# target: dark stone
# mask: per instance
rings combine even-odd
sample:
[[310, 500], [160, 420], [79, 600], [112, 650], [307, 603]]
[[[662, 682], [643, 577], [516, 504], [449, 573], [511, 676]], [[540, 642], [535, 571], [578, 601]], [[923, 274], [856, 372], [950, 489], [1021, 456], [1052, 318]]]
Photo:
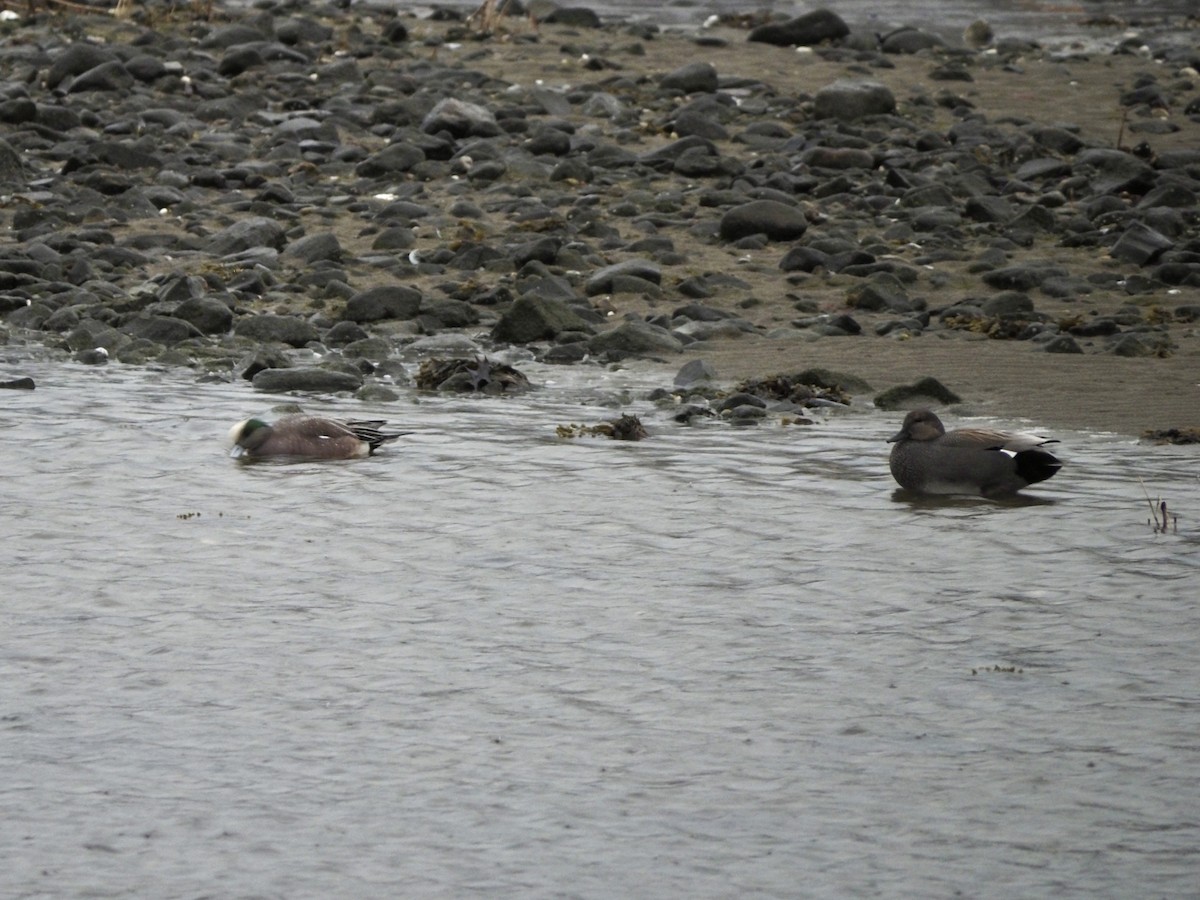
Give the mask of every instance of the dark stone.
[[1154, 172], [1148, 164], [1129, 153], [1119, 150], [1103, 148], [1084, 149], [1075, 158], [1073, 172], [1085, 178], [1094, 194], [1112, 194], [1122, 192], [1143, 193], [1153, 186]]
[[890, 388], [877, 395], [874, 399], [876, 407], [887, 410], [908, 409], [928, 405], [931, 401], [935, 404], [951, 404], [960, 402], [961, 398], [935, 378], [925, 377], [909, 385], [901, 385]]
[[1030, 318], [1034, 312], [1034, 303], [1026, 294], [1014, 291], [1004, 291], [985, 300], [981, 306], [981, 311], [985, 316], [1003, 318]]
[[674, 387], [679, 390], [690, 390], [695, 388], [714, 385], [718, 381], [716, 371], [712, 365], [703, 359], [693, 359], [680, 368], [675, 377], [673, 383]]
[[256, 46], [250, 45], [240, 45], [232, 48], [225, 53], [217, 65], [217, 73], [223, 77], [234, 78], [250, 69], [262, 67], [265, 63], [265, 59]]
[[132, 88], [135, 82], [133, 77], [120, 61], [111, 61], [102, 63], [94, 68], [80, 74], [70, 84], [69, 93], [76, 93], [84, 91], [99, 91], [124, 92]]
[[729, 209], [721, 218], [719, 232], [723, 241], [734, 241], [756, 234], [763, 234], [772, 240], [793, 240], [802, 236], [807, 229], [808, 224], [803, 212], [797, 207], [773, 200], [755, 200]]
[[262, 342], [272, 342], [285, 344], [297, 347], [304, 347], [309, 343], [319, 340], [320, 335], [313, 325], [298, 316], [265, 314], [242, 317], [235, 324], [234, 333], [239, 336]]
[[426, 154], [422, 149], [408, 142], [402, 141], [390, 145], [357, 165], [355, 171], [358, 176], [366, 178], [377, 178], [407, 172], [426, 159]]
[[982, 275], [983, 281], [990, 286], [1002, 290], [1028, 291], [1038, 286], [1045, 280], [1052, 277], [1062, 277], [1069, 274], [1065, 268], [1056, 264], [1028, 262], [991, 270]]
[[216, 256], [225, 256], [238, 253], [255, 248], [272, 248], [280, 251], [286, 243], [286, 237], [283, 227], [273, 219], [262, 217], [250, 217], [236, 222], [211, 237], [206, 251]]
[[334, 325], [326, 331], [322, 339], [325, 344], [336, 347], [351, 344], [368, 338], [368, 334], [361, 326], [354, 322], [343, 320]]
[[1077, 341], [1069, 335], [1059, 334], [1047, 341], [1043, 346], [1044, 352], [1055, 353], [1079, 354], [1083, 352]]
[[600, 28], [602, 24], [599, 14], [587, 7], [567, 7], [563, 8], [555, 8], [540, 20], [549, 23], [578, 28]]
[[534, 341], [553, 339], [563, 331], [574, 331], [591, 332], [591, 326], [561, 300], [536, 296], [526, 293], [518, 297], [499, 319], [492, 332], [493, 340], [512, 343], [526, 343]]
[[57, 88], [65, 78], [81, 74], [105, 63], [118, 61], [116, 57], [110, 50], [86, 41], [77, 41], [69, 44], [55, 59], [47, 71], [44, 82], [49, 89]]
[[1165, 252], [1175, 246], [1171, 239], [1140, 222], [1133, 222], [1126, 229], [1111, 248], [1109, 253], [1115, 258], [1143, 267], [1153, 262]]
[[6, 141], [0, 138], [0, 185], [23, 184], [25, 179], [24, 169], [20, 154]]
[[635, 279], [656, 286], [661, 283], [661, 267], [649, 260], [635, 258], [602, 268], [594, 273], [586, 282], [585, 291], [587, 296], [625, 292], [620, 290], [622, 279]]
[[814, 117], [818, 119], [833, 118], [843, 121], [852, 121], [869, 116], [892, 114], [896, 109], [896, 101], [890, 89], [878, 82], [855, 80], [842, 80], [820, 89], [814, 97]]
[[425, 117], [421, 124], [421, 130], [429, 134], [434, 134], [445, 131], [457, 138], [476, 137], [488, 137], [500, 135], [502, 131], [492, 112], [482, 106], [452, 97], [440, 100]]
[[189, 322], [175, 317], [151, 315], [140, 315], [127, 321], [121, 326], [121, 330], [130, 336], [160, 344], [172, 344], [192, 338], [201, 337], [202, 333]]
[[1114, 340], [1110, 348], [1111, 352], [1115, 355], [1125, 357], [1146, 357], [1155, 356], [1157, 352], [1155, 347], [1148, 343], [1139, 336], [1134, 334], [1122, 334]]
[[218, 334], [228, 332], [233, 322], [233, 313], [228, 305], [215, 297], [192, 297], [184, 301], [175, 309], [174, 316], [189, 323], [203, 334]]
[[284, 255], [295, 258], [305, 265], [325, 260], [337, 262], [342, 259], [343, 250], [336, 236], [331, 232], [322, 232], [302, 237], [287, 246]]
[[935, 35], [912, 27], [903, 27], [884, 36], [880, 42], [880, 48], [884, 53], [903, 54], [912, 54], [945, 46], [944, 41]]
[[363, 377], [348, 372], [312, 367], [297, 367], [293, 368], [268, 368], [260, 371], [251, 378], [255, 390], [270, 393], [276, 393], [293, 391], [300, 392], [329, 393], [359, 390], [363, 383]]
[[760, 42], [782, 47], [793, 46], [814, 46], [827, 41], [836, 41], [849, 35], [850, 31], [846, 23], [834, 13], [825, 9], [817, 9], [782, 23], [771, 22], [755, 27], [749, 34], [747, 40], [751, 42]]
[[828, 267], [829, 255], [815, 248], [807, 246], [797, 246], [790, 248], [779, 263], [779, 268], [785, 271], [798, 271], [811, 273], [820, 267]]
[[696, 61], [685, 65], [663, 76], [659, 83], [662, 88], [668, 90], [677, 90], [686, 94], [697, 93], [715, 93], [718, 88], [718, 77], [716, 69], [710, 62]]
[[589, 348], [594, 353], [606, 353], [619, 357], [681, 351], [683, 347], [682, 343], [667, 330], [638, 319], [624, 321], [614, 329], [595, 336], [589, 340]]
[[361, 323], [389, 319], [411, 319], [417, 316], [422, 302], [422, 295], [418, 290], [402, 285], [383, 285], [368, 289], [352, 296], [347, 302], [342, 316], [346, 320]]
[[871, 311], [888, 311], [904, 313], [912, 312], [917, 308], [909, 298], [900, 284], [893, 279], [891, 283], [874, 280], [853, 286], [847, 292], [847, 305], [858, 310]]
[[479, 323], [480, 319], [478, 311], [469, 303], [460, 300], [450, 299], [445, 299], [422, 304], [420, 314], [423, 321], [428, 317], [436, 321], [439, 328], [465, 328]]

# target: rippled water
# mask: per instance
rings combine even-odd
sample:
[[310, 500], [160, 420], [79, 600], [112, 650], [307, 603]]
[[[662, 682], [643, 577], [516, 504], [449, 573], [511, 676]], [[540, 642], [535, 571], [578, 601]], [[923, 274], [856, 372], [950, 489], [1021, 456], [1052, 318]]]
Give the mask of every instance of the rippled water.
[[[1200, 860], [1200, 703], [1197, 449], [1147, 446], [1106, 435], [1061, 434], [1067, 469], [1024, 504], [949, 500], [913, 504], [894, 495], [883, 444], [897, 417], [872, 411], [835, 415], [813, 428], [681, 426], [625, 389], [668, 382], [665, 375], [526, 368], [546, 389], [518, 400], [422, 397], [382, 406], [310, 403], [309, 409], [385, 416], [418, 432], [369, 461], [244, 467], [223, 455], [229, 425], [272, 404], [243, 385], [198, 385], [190, 374], [9, 361], [2, 374], [32, 374], [36, 392], [3, 392], [3, 654], [0, 659], [3, 897], [411, 897], [1180, 896], [1193, 893]], [[642, 415], [653, 436], [638, 444], [556, 438], [555, 424], [599, 422], [621, 408]], [[1140, 480], [1181, 514], [1178, 534], [1154, 534]]]

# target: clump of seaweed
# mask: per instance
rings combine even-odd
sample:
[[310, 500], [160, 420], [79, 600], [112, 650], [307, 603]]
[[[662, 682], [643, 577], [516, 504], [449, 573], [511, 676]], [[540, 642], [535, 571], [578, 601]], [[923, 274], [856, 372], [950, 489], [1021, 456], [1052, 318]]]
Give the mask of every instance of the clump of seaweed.
[[851, 395], [838, 383], [820, 379], [811, 371], [794, 374], [780, 374], [760, 379], [753, 379], [738, 384], [734, 391], [738, 393], [743, 392], [769, 400], [790, 401], [802, 406], [851, 405]]
[[624, 414], [618, 418], [593, 425], [582, 425], [574, 424], [557, 426], [556, 433], [560, 438], [573, 438], [589, 436], [606, 437], [614, 440], [635, 441], [648, 437], [648, 433], [638, 418], [632, 415]]
[[1143, 432], [1142, 439], [1152, 440], [1158, 443], [1173, 444], [1193, 444], [1200, 443], [1200, 427], [1191, 427], [1160, 429], [1148, 429]]
[[472, 359], [451, 359], [431, 358], [423, 362], [414, 380], [416, 387], [423, 390], [436, 390], [468, 393], [504, 394], [528, 390], [531, 386], [527, 377], [512, 366], [492, 361], [483, 356]]
[[1025, 319], [1002, 317], [984, 317], [960, 315], [950, 315], [941, 321], [948, 328], [983, 335], [989, 338], [999, 340], [1012, 340], [1021, 339], [1030, 328], [1031, 322]]

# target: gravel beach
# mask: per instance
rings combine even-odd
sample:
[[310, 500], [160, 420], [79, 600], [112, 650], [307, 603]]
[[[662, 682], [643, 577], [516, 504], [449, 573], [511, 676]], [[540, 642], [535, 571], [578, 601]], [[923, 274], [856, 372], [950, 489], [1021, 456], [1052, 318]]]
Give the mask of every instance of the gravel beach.
[[[915, 28], [884, 35], [852, 33], [832, 9], [792, 19], [723, 21], [691, 34], [601, 20], [587, 8], [532, 7], [537, 16], [408, 15], [323, 4], [283, 3], [240, 9], [140, 5], [125, 16], [41, 11], [0, 22], [0, 197], [6, 240], [0, 250], [0, 343], [43, 343], [85, 362], [192, 366], [201, 378], [250, 379], [260, 391], [352, 391], [383, 400], [419, 359], [485, 358], [516, 346], [561, 365], [614, 365], [635, 357], [663, 365], [665, 387], [689, 360], [706, 360], [723, 384], [820, 367], [860, 378], [855, 403], [930, 376], [961, 397], [961, 411], [1120, 434], [1196, 426], [1200, 370], [1200, 39], [1163, 46], [1127, 32], [1104, 53], [1051, 50], [979, 31], [975, 46], [952, 46]], [[478, 390], [488, 374], [478, 367], [445, 387]]]

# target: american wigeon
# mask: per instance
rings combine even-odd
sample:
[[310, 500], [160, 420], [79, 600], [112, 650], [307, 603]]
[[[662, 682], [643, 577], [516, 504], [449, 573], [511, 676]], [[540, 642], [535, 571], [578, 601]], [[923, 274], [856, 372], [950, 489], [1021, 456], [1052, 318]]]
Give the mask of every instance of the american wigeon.
[[1057, 441], [1030, 434], [1013, 433], [980, 428], [965, 428], [947, 432], [939, 418], [929, 409], [917, 409], [907, 415], [899, 432], [888, 440], [894, 444], [890, 456], [890, 469], [896, 481], [905, 489], [925, 494], [972, 494], [994, 497], [1012, 494], [1030, 485], [1049, 479], [1061, 468], [1061, 462], [1042, 447]]
[[384, 420], [344, 421], [302, 414], [284, 416], [272, 425], [254, 417], [238, 423], [229, 431], [230, 457], [247, 460], [270, 458], [322, 459], [351, 459], [369, 456], [383, 444], [410, 432], [383, 432]]

